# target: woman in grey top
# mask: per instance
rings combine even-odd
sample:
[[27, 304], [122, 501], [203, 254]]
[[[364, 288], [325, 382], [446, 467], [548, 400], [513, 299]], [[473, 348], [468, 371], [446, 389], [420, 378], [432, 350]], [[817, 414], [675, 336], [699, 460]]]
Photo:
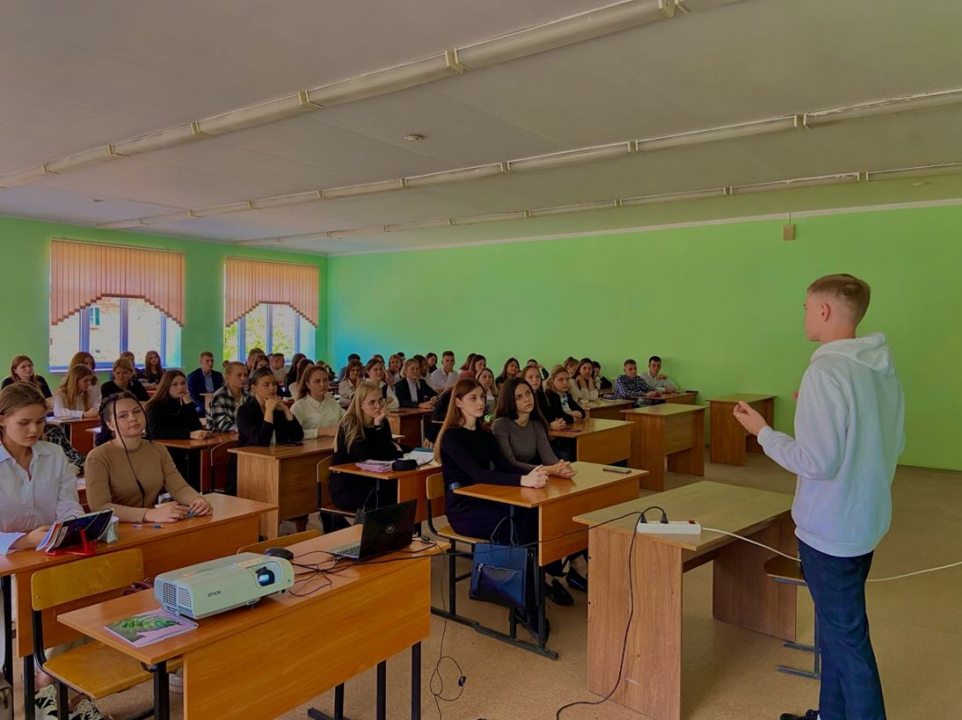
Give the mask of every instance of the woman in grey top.
[[537, 406], [533, 389], [525, 380], [516, 377], [506, 381], [499, 395], [496, 416], [492, 429], [502, 453], [511, 463], [529, 472], [541, 464], [549, 475], [571, 478], [576, 473], [568, 462], [559, 460], [550, 445], [547, 433], [547, 424]]

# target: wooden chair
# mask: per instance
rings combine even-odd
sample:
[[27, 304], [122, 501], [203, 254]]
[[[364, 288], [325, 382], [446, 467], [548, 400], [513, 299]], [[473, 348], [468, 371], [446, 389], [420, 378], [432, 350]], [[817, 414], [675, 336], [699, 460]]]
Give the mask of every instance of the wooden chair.
[[431, 504], [443, 499], [445, 495], [445, 490], [442, 473], [436, 473], [426, 477], [427, 519], [428, 526], [432, 533], [450, 542], [450, 549], [446, 552], [448, 563], [448, 609], [431, 607], [433, 614], [476, 628], [480, 626], [478, 622], [457, 614], [457, 596], [456, 589], [457, 583], [470, 578], [470, 572], [459, 576], [456, 572], [456, 560], [458, 556], [457, 544], [461, 543], [470, 547], [473, 553], [475, 545], [490, 542], [485, 539], [462, 535], [454, 531], [450, 525], [445, 525], [439, 528], [435, 526]]
[[270, 548], [284, 548], [320, 536], [320, 530], [307, 530], [307, 531], [286, 535], [252, 544], [239, 548], [236, 552], [241, 553], [245, 552], [263, 554], [264, 551]]
[[224, 492], [230, 484], [230, 475], [232, 464], [236, 462], [234, 456], [228, 452], [232, 448], [237, 447], [238, 443], [236, 440], [229, 440], [212, 447], [210, 454], [211, 461], [210, 472], [210, 487], [205, 491], [203, 487], [200, 492]]
[[[807, 587], [801, 564], [780, 556], [776, 556], [765, 563], [763, 571], [776, 582], [793, 585], [799, 587]], [[816, 680], [820, 679], [821, 662], [818, 618], [816, 612], [814, 620], [814, 631], [813, 646], [794, 642], [783, 642], [784, 647], [814, 653], [814, 665], [811, 671], [780, 665], [776, 666], [778, 671], [789, 674]]]
[[37, 571], [31, 579], [33, 655], [38, 667], [57, 680], [58, 718], [62, 720], [69, 718], [67, 688], [71, 688], [96, 700], [127, 689], [154, 678], [154, 707], [135, 718], [161, 717], [162, 709], [168, 706], [168, 672], [175, 672], [182, 665], [179, 660], [160, 664], [148, 670], [141, 663], [99, 642], [91, 642], [48, 659], [45, 652], [43, 618], [44, 611], [68, 604], [75, 610], [77, 602], [87, 598], [101, 600], [103, 595], [123, 590], [144, 577], [143, 555], [140, 549], [131, 549], [95, 556]]
[[333, 455], [319, 461], [316, 467], [316, 482], [317, 504], [319, 515], [328, 515], [334, 517], [342, 517], [353, 522], [356, 517], [356, 513], [339, 509], [334, 503], [330, 494], [329, 487], [330, 470], [333, 460]]

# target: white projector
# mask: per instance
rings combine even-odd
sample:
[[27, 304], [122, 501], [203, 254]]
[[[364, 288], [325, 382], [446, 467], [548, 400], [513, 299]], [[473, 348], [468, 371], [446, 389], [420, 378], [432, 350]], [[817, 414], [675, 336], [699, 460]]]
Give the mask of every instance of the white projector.
[[284, 591], [294, 583], [294, 572], [291, 563], [285, 559], [252, 553], [242, 553], [235, 555], [198, 564], [158, 575], [155, 579], [154, 596], [166, 611], [189, 618], [199, 619], [240, 607], [255, 605], [261, 598], [274, 593]]

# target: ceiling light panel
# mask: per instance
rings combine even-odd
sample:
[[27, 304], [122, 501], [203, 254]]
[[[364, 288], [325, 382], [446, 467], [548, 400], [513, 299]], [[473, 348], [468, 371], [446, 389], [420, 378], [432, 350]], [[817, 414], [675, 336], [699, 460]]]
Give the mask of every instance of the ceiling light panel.
[[622, 207], [630, 207], [671, 202], [686, 201], [719, 197], [725, 197], [728, 193], [728, 188], [724, 187], [698, 191], [671, 193], [629, 198], [625, 198], [621, 200]]
[[239, 202], [207, 207], [191, 211], [191, 217], [198, 218], [222, 215], [251, 210], [253, 209], [253, 203], [248, 200], [243, 202]]
[[50, 162], [46, 164], [47, 171], [58, 174], [65, 171], [77, 169], [123, 158], [114, 151], [113, 146], [107, 145], [67, 156]]
[[529, 216], [527, 211], [512, 212], [502, 213], [455, 218], [451, 219], [451, 225], [470, 225], [527, 218]]
[[309, 191], [304, 192], [272, 197], [253, 201], [253, 209], [269, 209], [303, 204], [316, 201], [322, 199], [321, 191]]
[[621, 206], [620, 200], [609, 200], [596, 202], [544, 208], [529, 211], [528, 216], [534, 218], [598, 210], [614, 209]]
[[405, 188], [407, 183], [402, 179], [394, 179], [385, 181], [348, 186], [323, 190], [321, 194], [324, 199], [331, 199], [362, 196], [387, 192], [391, 192]]
[[129, 219], [119, 220], [97, 224], [97, 228], [108, 229], [123, 229], [136, 227], [140, 227], [142, 224], [140, 218]]
[[875, 181], [907, 179], [918, 177], [946, 175], [962, 174], [962, 163], [948, 163], [942, 164], [930, 165], [889, 170], [873, 171], [867, 173], [867, 181]]
[[194, 217], [190, 210], [165, 214], [142, 218], [140, 222], [144, 225], [158, 225], [167, 223], [183, 221]]
[[22, 170], [0, 176], [0, 188], [11, 188], [32, 183], [52, 175], [57, 174], [49, 171], [45, 165]]
[[453, 182], [464, 182], [493, 176], [509, 172], [508, 162], [501, 162], [487, 165], [451, 170], [405, 178], [407, 187], [415, 188]]
[[342, 238], [381, 234], [386, 232], [385, 226], [370, 226], [366, 227], [332, 231], [325, 234], [330, 238]]

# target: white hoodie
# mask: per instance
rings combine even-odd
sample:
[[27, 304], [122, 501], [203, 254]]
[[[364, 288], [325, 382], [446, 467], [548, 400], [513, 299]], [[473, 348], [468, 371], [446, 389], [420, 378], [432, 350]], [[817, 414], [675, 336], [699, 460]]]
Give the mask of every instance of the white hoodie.
[[872, 552], [889, 528], [891, 520], [891, 486], [898, 458], [904, 449], [904, 402], [901, 385], [884, 334], [878, 333], [859, 338], [830, 341], [816, 350], [801, 382], [795, 419], [796, 438], [766, 427], [757, 438], [767, 455], [787, 469], [799, 475], [792, 513], [798, 538], [814, 549], [836, 557], [855, 557]]

